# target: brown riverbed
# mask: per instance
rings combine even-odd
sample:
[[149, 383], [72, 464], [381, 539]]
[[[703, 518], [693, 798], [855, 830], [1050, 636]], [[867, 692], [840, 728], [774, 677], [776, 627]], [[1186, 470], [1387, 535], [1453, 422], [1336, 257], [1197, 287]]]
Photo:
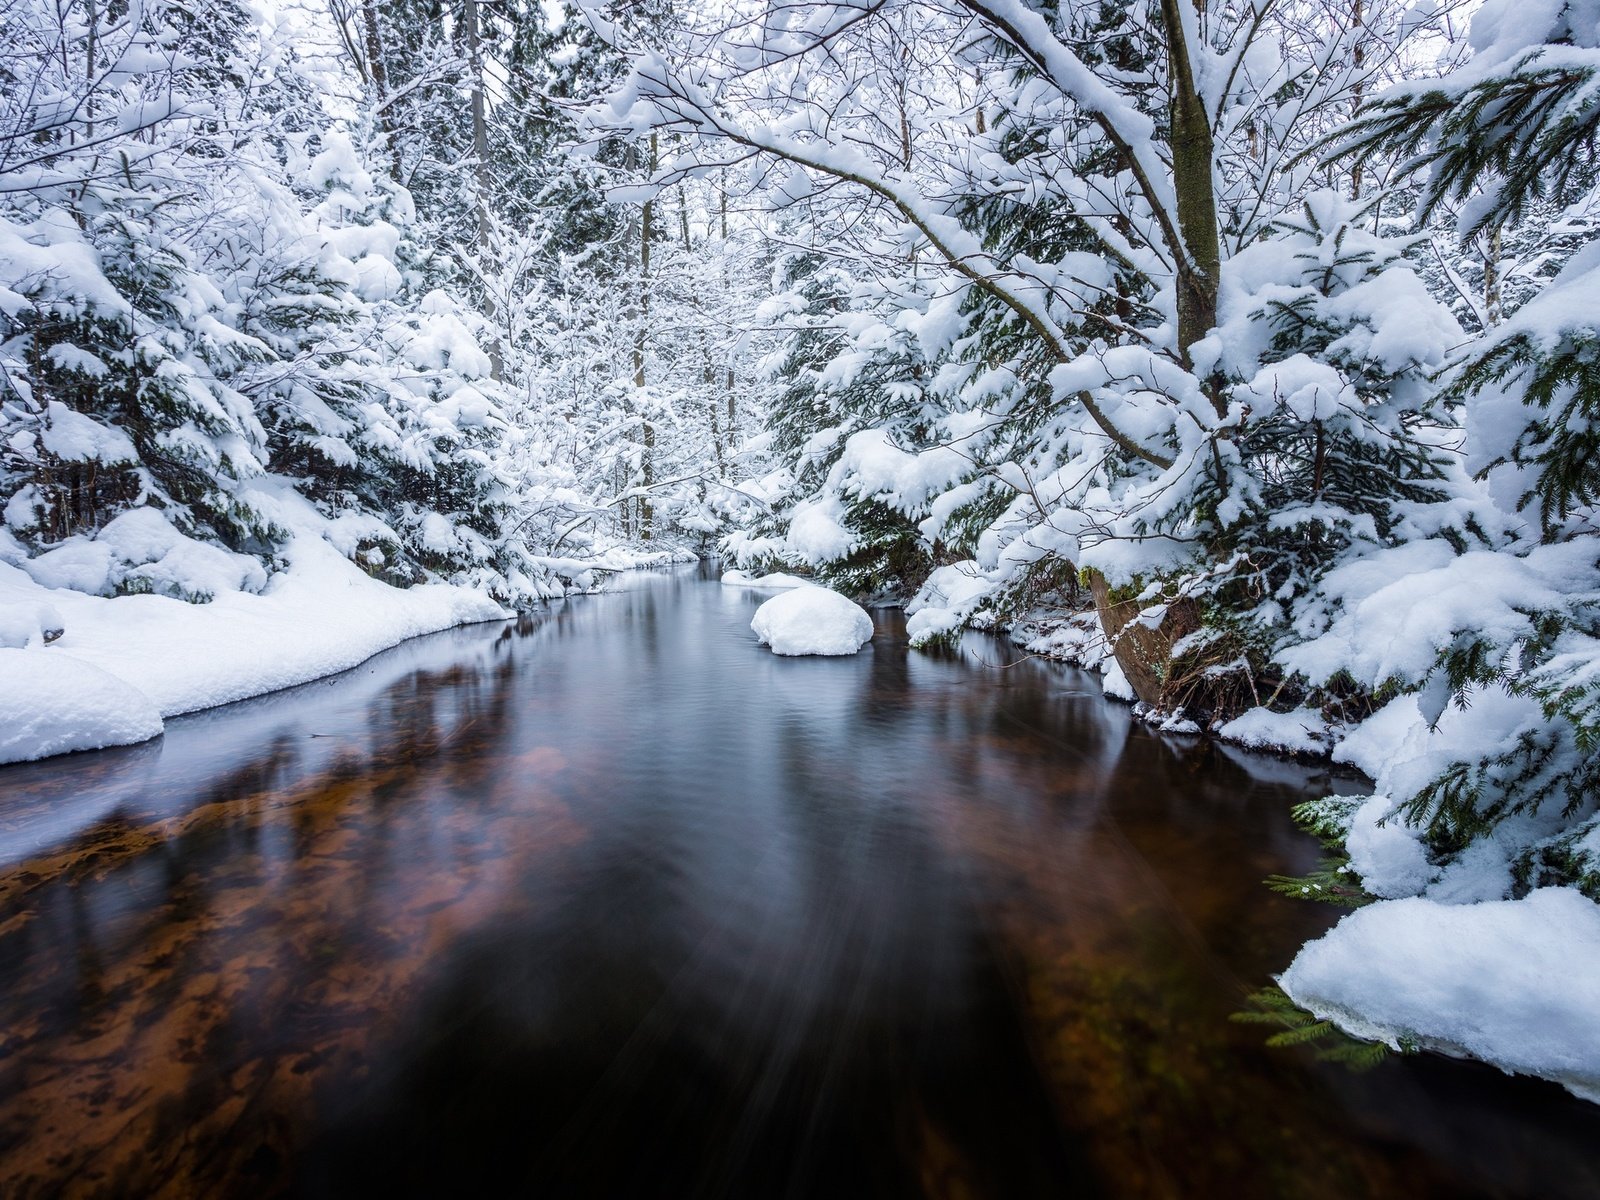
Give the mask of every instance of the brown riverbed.
[[756, 645], [747, 624], [759, 597], [689, 573], [629, 579], [625, 592], [576, 601], [520, 622], [421, 638], [337, 679], [171, 723], [162, 742], [0, 770], [0, 1196], [78, 1196], [1375, 1197], [1600, 1197], [1600, 1110], [1549, 1086], [1438, 1058], [1394, 1059], [1364, 1076], [1262, 1044], [1263, 1030], [1226, 1019], [1338, 913], [1273, 897], [1258, 881], [1313, 865], [1318, 848], [1288, 821], [1290, 805], [1342, 783], [1310, 768], [1156, 735], [1101, 698], [1093, 678], [1036, 661], [1012, 666], [1001, 643], [973, 637], [962, 656], [908, 652], [898, 613], [882, 611], [870, 649], [849, 660], [780, 660]]

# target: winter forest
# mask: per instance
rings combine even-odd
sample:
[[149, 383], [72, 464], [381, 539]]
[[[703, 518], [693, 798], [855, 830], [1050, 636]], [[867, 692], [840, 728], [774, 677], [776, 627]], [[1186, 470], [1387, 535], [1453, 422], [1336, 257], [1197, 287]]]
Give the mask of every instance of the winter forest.
[[1600, 0], [0, 0], [0, 763], [0, 817], [7, 838], [6, 773], [73, 751], [146, 743], [176, 717], [339, 673], [412, 636], [545, 611], [637, 572], [716, 562], [729, 596], [773, 595], [754, 632], [777, 655], [851, 655], [892, 618], [912, 672], [957, 661], [977, 630], [1018, 662], [1047, 659], [1087, 671], [1151, 744], [1242, 748], [1335, 773], [1280, 805], [1321, 854], [1256, 870], [1252, 907], [1314, 910], [1312, 924], [1237, 1000], [1241, 1038], [1358, 1064], [1443, 1054], [1546, 1080], [1539, 1095], [1600, 1095]]

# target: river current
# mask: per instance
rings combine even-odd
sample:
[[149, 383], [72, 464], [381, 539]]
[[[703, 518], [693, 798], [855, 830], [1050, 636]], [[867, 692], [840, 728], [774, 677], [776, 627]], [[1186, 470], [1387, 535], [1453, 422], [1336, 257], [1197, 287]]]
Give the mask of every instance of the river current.
[[874, 642], [850, 659], [779, 659], [757, 645], [747, 625], [763, 594], [721, 587], [708, 569], [623, 577], [612, 593], [410, 642], [338, 678], [171, 722], [158, 743], [0, 769], [0, 1196], [858, 1197], [1600, 1197], [1600, 1110], [1547, 1085], [1436, 1057], [1393, 1058], [1364, 1075], [1262, 1042], [1268, 1030], [1227, 1020], [1338, 913], [1273, 896], [1260, 880], [1313, 867], [1319, 848], [1289, 820], [1294, 802], [1360, 782], [1140, 726], [1089, 677], [972, 634], [957, 653], [910, 652], [898, 611], [878, 610]]

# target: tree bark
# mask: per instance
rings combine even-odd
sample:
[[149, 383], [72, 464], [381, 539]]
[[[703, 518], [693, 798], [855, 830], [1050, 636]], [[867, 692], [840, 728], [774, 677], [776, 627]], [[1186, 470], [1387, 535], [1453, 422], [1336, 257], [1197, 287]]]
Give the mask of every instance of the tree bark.
[[1116, 660], [1139, 701], [1158, 708], [1166, 707], [1166, 684], [1173, 645], [1200, 627], [1199, 614], [1193, 601], [1183, 600], [1170, 604], [1158, 625], [1152, 628], [1138, 619], [1145, 606], [1135, 599], [1114, 599], [1109, 583], [1099, 571], [1086, 571], [1102, 631], [1110, 644]]
[[[1184, 369], [1192, 369], [1191, 346], [1210, 332], [1216, 322], [1221, 256], [1214, 178], [1214, 148], [1211, 122], [1192, 71], [1189, 47], [1183, 23], [1183, 7], [1192, 0], [1161, 0], [1168, 50], [1169, 111], [1174, 190], [1177, 206], [1177, 221], [1182, 245], [1175, 247], [1178, 320], [1177, 347]], [[1219, 389], [1207, 388], [1219, 416], [1227, 410]]]
[[[654, 456], [656, 432], [644, 403], [646, 380], [645, 352], [651, 304], [651, 244], [654, 233], [654, 215], [655, 203], [652, 198], [643, 204], [641, 214], [639, 323], [635, 333], [633, 349], [634, 384], [638, 401], [641, 405], [641, 448], [639, 522], [639, 533], [641, 541], [650, 541], [653, 536], [653, 507], [649, 491], [654, 483]], [[658, 162], [657, 135], [653, 133], [650, 139], [648, 172], [653, 175]]]
[[[1173, 179], [1180, 244], [1174, 248], [1178, 318], [1177, 347], [1184, 369], [1193, 369], [1191, 347], [1215, 327], [1221, 266], [1221, 251], [1214, 178], [1214, 147], [1211, 123], [1192, 70], [1188, 41], [1183, 22], [1184, 8], [1194, 0], [1161, 0], [1168, 50], [1169, 110]], [[1193, 600], [1170, 603], [1154, 628], [1139, 619], [1145, 606], [1133, 599], [1116, 600], [1104, 575], [1092, 570], [1087, 573], [1100, 624], [1119, 665], [1138, 699], [1155, 707], [1166, 707], [1166, 688], [1173, 645], [1199, 627], [1199, 611]], [[1219, 417], [1226, 413], [1226, 396], [1218, 380], [1201, 381]], [[1218, 484], [1225, 482], [1218, 460]]]
[[368, 76], [372, 84], [378, 109], [378, 123], [388, 151], [391, 178], [397, 183], [402, 183], [403, 167], [397, 133], [389, 106], [390, 93], [385, 56], [376, 0], [360, 0], [363, 38]]
[[487, 347], [491, 379], [501, 381], [504, 371], [504, 346], [499, 327], [499, 308], [494, 292], [494, 278], [498, 270], [493, 242], [493, 229], [488, 197], [491, 189], [483, 52], [477, 0], [466, 0], [463, 6], [464, 26], [469, 58], [469, 98], [474, 160], [473, 177], [474, 181], [479, 267], [482, 284], [484, 315], [493, 331]]
[[[727, 454], [733, 450], [737, 424], [737, 409], [735, 391], [735, 372], [731, 362], [727, 365], [725, 377]], [[722, 244], [722, 275], [725, 295], [728, 287], [727, 263], [729, 228], [726, 185], [719, 184], [720, 229]]]

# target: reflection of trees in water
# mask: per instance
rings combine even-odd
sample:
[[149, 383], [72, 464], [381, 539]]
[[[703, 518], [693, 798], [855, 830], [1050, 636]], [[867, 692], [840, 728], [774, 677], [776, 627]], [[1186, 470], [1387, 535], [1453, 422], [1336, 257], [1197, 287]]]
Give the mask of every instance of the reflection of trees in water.
[[[208, 776], [185, 778], [157, 756], [116, 763], [122, 807], [70, 842], [0, 877], [0, 1031], [0, 1172], [11, 1196], [51, 1191], [58, 1180], [76, 1177], [109, 1194], [180, 1195], [223, 1186], [248, 1191], [281, 1176], [317, 1070], [350, 1077], [362, 1072], [370, 1036], [409, 994], [432, 946], [494, 909], [497, 856], [537, 853], [540, 837], [560, 846], [576, 836], [534, 779], [512, 788], [488, 786], [507, 763], [514, 661], [505, 654], [399, 676], [368, 700], [359, 732], [325, 740], [284, 731], [242, 763]], [[163, 816], [165, 795], [141, 813], [139, 790], [128, 777], [141, 769], [162, 789], [185, 788], [195, 801], [177, 816]]]

